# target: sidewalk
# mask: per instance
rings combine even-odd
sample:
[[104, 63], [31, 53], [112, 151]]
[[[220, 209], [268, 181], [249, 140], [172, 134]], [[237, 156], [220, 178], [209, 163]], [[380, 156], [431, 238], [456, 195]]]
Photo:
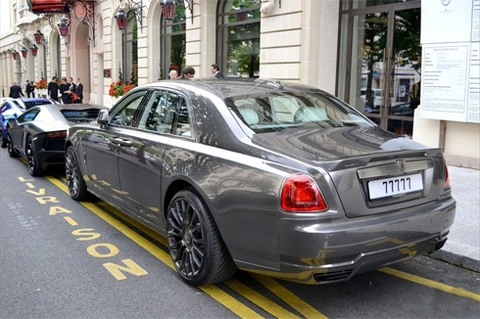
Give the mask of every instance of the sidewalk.
[[453, 196], [457, 201], [455, 221], [450, 230], [451, 231], [444, 247], [431, 255], [434, 258], [475, 271], [480, 272], [480, 170], [465, 168], [454, 166], [449, 166], [450, 181], [451, 183]]

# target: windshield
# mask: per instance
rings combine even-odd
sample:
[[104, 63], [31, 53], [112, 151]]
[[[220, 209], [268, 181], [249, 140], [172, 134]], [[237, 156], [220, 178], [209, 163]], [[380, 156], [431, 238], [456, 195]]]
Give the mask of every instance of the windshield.
[[313, 127], [324, 128], [346, 126], [372, 126], [374, 124], [364, 117], [356, 110], [332, 96], [319, 93], [309, 92], [273, 92], [268, 94], [240, 96], [232, 97], [226, 100], [226, 103], [239, 120], [245, 124], [256, 133], [278, 131], [288, 128], [295, 127]]

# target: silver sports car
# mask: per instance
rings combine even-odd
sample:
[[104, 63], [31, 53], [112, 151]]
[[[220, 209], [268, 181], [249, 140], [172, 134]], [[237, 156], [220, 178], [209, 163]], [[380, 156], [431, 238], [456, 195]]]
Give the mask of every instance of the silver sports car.
[[359, 112], [333, 96], [316, 88], [298, 84], [264, 80], [252, 82], [225, 80], [185, 80], [149, 83], [132, 90], [108, 111], [101, 110], [96, 123], [75, 125], [70, 128], [66, 145], [66, 175], [71, 198], [82, 201], [91, 193], [108, 202], [167, 237], [170, 254], [179, 276], [190, 284], [201, 285], [225, 281], [239, 269], [308, 284], [317, 284], [347, 280], [356, 274], [440, 249], [445, 242], [454, 219], [456, 203], [451, 195], [447, 167], [441, 150], [422, 145], [408, 138], [382, 130]]
[[100, 109], [104, 109], [104, 107], [88, 104], [57, 104], [45, 104], [32, 107], [18, 117], [10, 116], [6, 125], [7, 133], [7, 146], [10, 157], [22, 156], [26, 160], [29, 173], [33, 176], [38, 176], [43, 175], [48, 168], [52, 166], [64, 164], [65, 146], [66, 137], [69, 126], [80, 123], [90, 122], [96, 119]]

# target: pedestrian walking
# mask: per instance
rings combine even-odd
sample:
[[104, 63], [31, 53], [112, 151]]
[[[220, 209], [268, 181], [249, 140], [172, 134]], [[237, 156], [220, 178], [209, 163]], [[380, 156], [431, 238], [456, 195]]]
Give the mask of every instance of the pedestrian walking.
[[10, 88], [10, 90], [9, 97], [13, 98], [17, 98], [24, 97], [21, 86], [20, 86], [15, 82], [13, 82], [13, 84]]

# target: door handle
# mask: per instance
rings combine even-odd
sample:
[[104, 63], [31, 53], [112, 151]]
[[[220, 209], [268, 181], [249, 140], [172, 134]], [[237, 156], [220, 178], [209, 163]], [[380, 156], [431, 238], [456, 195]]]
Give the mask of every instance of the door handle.
[[132, 143], [130, 140], [119, 138], [113, 138], [112, 140], [111, 138], [112, 144], [128, 147], [131, 147]]

